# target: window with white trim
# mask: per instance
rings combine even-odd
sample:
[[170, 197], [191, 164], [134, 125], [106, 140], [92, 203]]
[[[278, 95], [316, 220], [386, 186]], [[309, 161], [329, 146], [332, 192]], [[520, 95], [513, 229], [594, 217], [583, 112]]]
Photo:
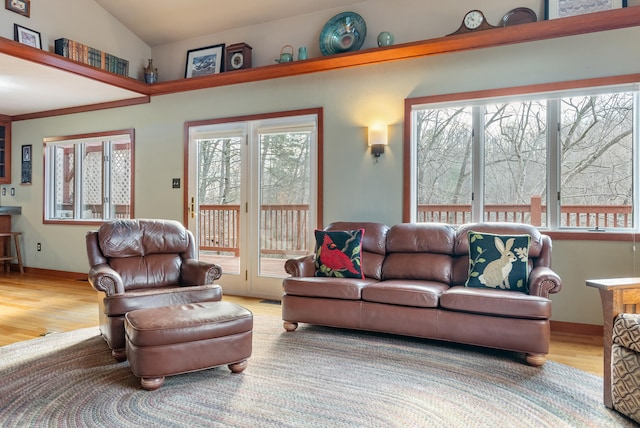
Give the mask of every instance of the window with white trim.
[[62, 222], [71, 221], [101, 221], [119, 218], [133, 218], [133, 177], [134, 163], [133, 158], [134, 136], [133, 130], [123, 130], [104, 133], [44, 138], [44, 221]]
[[636, 154], [637, 138], [633, 131], [634, 122], [638, 117], [638, 92], [634, 86], [628, 85], [623, 87], [591, 88], [561, 93], [510, 96], [506, 98], [480, 99], [434, 104], [411, 104], [410, 171], [405, 171], [410, 188], [409, 220], [418, 222], [437, 221], [458, 224], [473, 221], [493, 221], [522, 222], [549, 229], [631, 230], [636, 228], [637, 192]]

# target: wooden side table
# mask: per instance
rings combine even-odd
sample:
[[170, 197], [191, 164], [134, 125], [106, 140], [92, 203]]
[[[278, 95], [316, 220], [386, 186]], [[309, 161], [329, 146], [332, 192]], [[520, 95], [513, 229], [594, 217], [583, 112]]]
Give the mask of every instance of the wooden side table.
[[586, 280], [586, 285], [599, 289], [601, 299], [603, 314], [603, 333], [604, 355], [604, 403], [606, 407], [613, 408], [612, 398], [611, 369], [611, 356], [613, 327], [615, 319], [619, 313], [637, 313], [635, 309], [640, 309], [640, 278], [613, 278], [609, 279]]

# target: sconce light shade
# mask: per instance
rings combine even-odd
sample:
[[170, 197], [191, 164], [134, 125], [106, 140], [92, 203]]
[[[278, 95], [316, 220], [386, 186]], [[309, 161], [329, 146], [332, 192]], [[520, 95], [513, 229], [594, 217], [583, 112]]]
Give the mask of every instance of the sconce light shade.
[[371, 152], [374, 157], [378, 157], [384, 153], [385, 147], [388, 143], [387, 125], [375, 125], [368, 128], [368, 143], [371, 148]]

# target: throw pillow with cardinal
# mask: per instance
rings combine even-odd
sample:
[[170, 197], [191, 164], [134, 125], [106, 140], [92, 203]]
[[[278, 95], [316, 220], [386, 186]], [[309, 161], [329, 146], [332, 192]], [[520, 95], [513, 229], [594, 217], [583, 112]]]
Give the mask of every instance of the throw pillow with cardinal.
[[357, 230], [335, 231], [315, 230], [316, 244], [315, 256], [316, 272], [316, 276], [323, 277], [364, 278], [361, 267], [362, 249], [362, 240], [364, 233], [364, 229]]

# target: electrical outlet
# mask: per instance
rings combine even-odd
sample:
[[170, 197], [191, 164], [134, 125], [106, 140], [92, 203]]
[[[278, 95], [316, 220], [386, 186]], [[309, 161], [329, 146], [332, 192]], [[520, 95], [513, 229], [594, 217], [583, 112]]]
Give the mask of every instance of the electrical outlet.
[[41, 243], [37, 243], [37, 251], [40, 252], [42, 248], [41, 245]]
[[15, 188], [11, 188], [11, 196], [15, 196]]
[[6, 196], [6, 188], [3, 187], [2, 190], [2, 196]]

